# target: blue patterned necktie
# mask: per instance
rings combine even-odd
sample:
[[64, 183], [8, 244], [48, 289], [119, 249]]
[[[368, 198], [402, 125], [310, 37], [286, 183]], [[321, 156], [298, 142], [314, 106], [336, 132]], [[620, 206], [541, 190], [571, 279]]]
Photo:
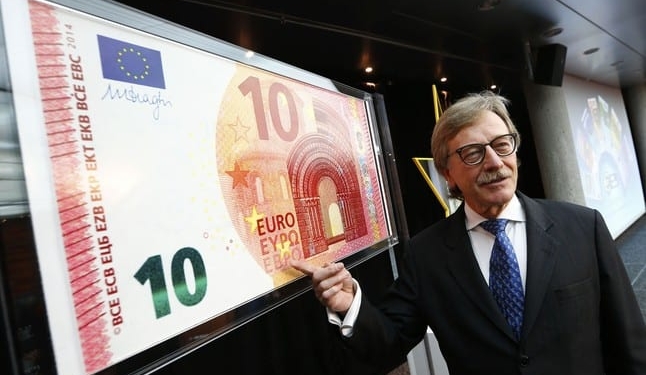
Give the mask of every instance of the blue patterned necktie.
[[480, 224], [483, 228], [495, 235], [495, 239], [490, 260], [490, 266], [489, 287], [496, 301], [511, 327], [517, 339], [519, 339], [523, 320], [524, 298], [524, 293], [519, 268], [513, 247], [505, 231], [507, 220], [503, 219], [487, 220]]

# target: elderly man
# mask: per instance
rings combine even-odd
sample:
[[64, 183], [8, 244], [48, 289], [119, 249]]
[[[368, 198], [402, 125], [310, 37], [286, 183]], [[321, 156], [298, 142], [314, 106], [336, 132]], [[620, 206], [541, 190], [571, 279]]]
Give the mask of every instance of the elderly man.
[[622, 262], [602, 217], [596, 210], [568, 203], [530, 198], [517, 191], [518, 163], [516, 152], [521, 139], [507, 111], [507, 99], [490, 91], [466, 96], [447, 109], [437, 123], [432, 136], [431, 147], [436, 168], [445, 177], [452, 195], [464, 201], [454, 214], [432, 225], [412, 238], [398, 277], [381, 303], [374, 305], [362, 296], [360, 287], [341, 263], [317, 267], [302, 261], [293, 261], [293, 266], [311, 277], [316, 296], [327, 309], [330, 322], [339, 325], [344, 344], [359, 358], [372, 363], [386, 363], [389, 358], [405, 356], [423, 337], [428, 325], [434, 331], [451, 374], [505, 375], [520, 374], [551, 375], [646, 375], [646, 326]]

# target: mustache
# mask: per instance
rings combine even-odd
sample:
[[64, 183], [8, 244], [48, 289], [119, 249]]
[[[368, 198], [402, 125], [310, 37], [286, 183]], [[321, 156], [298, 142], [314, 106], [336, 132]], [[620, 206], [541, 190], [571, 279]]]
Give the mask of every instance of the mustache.
[[477, 184], [485, 184], [500, 180], [507, 178], [512, 177], [512, 174], [510, 170], [502, 169], [492, 172], [484, 172], [480, 174], [476, 180]]

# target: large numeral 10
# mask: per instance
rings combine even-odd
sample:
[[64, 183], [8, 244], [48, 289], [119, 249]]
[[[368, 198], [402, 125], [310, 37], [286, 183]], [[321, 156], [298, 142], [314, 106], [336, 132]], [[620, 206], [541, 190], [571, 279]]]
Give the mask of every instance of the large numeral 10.
[[[297, 109], [294, 99], [289, 89], [283, 84], [279, 82], [275, 82], [270, 85], [268, 95], [268, 100], [270, 117], [277, 135], [284, 141], [292, 141], [297, 137], [299, 125]], [[261, 88], [259, 78], [252, 76], [248, 76], [238, 87], [243, 95], [251, 94], [259, 139], [264, 140], [269, 140], [269, 132], [265, 114], [265, 109], [263, 104]], [[289, 110], [289, 124], [285, 124], [281, 120], [279, 108], [279, 94], [283, 95]]]
[[[186, 247], [177, 251], [172, 260], [171, 267], [171, 271], [172, 283], [175, 294], [179, 302], [186, 306], [191, 306], [197, 304], [204, 298], [207, 287], [207, 281], [204, 263], [201, 256], [198, 251], [190, 247]], [[150, 256], [134, 276], [143, 286], [149, 280], [155, 312], [157, 319], [170, 314], [170, 305], [166, 283], [163, 270], [162, 260], [160, 255]], [[192, 294], [186, 283], [186, 276], [184, 267], [185, 261], [189, 261], [192, 267], [195, 289]]]

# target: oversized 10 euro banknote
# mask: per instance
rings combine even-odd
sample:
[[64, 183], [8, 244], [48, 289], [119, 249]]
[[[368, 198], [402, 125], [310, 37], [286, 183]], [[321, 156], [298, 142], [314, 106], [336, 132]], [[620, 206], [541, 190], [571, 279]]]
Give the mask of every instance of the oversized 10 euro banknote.
[[[49, 173], [28, 174], [27, 179], [40, 263], [47, 264], [43, 279], [50, 318], [73, 323], [52, 328], [55, 351], [77, 346], [86, 374], [100, 370], [302, 276], [289, 267], [289, 259], [306, 259], [319, 264], [336, 261], [389, 238], [389, 227], [368, 109], [364, 100], [265, 71], [46, 2], [28, 1], [40, 114], [34, 117], [33, 104], [16, 106], [25, 166]], [[20, 121], [26, 118], [42, 119], [42, 123]], [[38, 154], [38, 145], [48, 150]]]

